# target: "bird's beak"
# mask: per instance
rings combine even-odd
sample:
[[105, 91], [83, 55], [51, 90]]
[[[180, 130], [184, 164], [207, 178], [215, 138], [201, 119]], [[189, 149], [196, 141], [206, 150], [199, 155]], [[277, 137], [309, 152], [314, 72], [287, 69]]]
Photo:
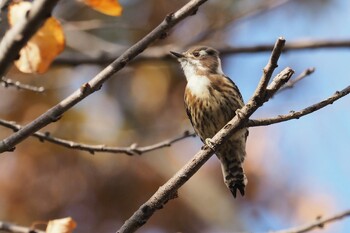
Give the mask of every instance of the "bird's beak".
[[174, 56], [178, 58], [183, 58], [186, 57], [182, 54], [176, 52], [170, 51], [170, 53]]

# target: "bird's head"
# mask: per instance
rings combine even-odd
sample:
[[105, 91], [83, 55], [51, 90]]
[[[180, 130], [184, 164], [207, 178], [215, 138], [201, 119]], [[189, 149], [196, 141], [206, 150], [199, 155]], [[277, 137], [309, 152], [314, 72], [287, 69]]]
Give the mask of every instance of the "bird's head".
[[213, 48], [204, 46], [195, 47], [190, 49], [183, 53], [179, 53], [171, 51], [169, 52], [177, 58], [181, 65], [186, 75], [193, 73], [198, 75], [213, 74], [223, 74], [221, 66], [221, 61], [219, 57], [219, 52]]

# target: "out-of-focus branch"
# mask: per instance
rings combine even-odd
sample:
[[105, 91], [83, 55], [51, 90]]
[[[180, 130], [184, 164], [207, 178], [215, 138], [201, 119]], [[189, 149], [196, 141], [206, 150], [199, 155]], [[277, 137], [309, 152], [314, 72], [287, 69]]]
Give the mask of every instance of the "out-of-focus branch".
[[16, 233], [45, 233], [45, 231], [41, 231], [41, 230], [34, 229], [27, 227], [17, 225], [10, 223], [8, 223], [0, 221], [0, 230], [1, 232]]
[[195, 44], [207, 44], [203, 42], [212, 40], [213, 36], [215, 39], [215, 35], [219, 33], [226, 34], [224, 33], [230, 30], [226, 30], [233, 22], [245, 20], [249, 18], [253, 17], [263, 12], [267, 12], [273, 9], [281, 6], [290, 2], [292, 0], [275, 0], [271, 1], [262, 1], [258, 2], [245, 10], [240, 8], [240, 11], [232, 17], [224, 17], [224, 19], [217, 21], [219, 22], [214, 22], [202, 32], [192, 39], [190, 41], [187, 45], [188, 46]]
[[[291, 42], [286, 45], [283, 52], [299, 50], [322, 49], [346, 48], [350, 48], [350, 40], [307, 40], [303, 41], [299, 41]], [[222, 55], [227, 55], [239, 53], [248, 53], [265, 52], [270, 52], [273, 46], [272, 44], [262, 44], [260, 45], [251, 46], [233, 47], [226, 47], [218, 48], [218, 49]]]
[[16, 145], [31, 135], [45, 126], [60, 119], [63, 113], [64, 113], [85, 98], [100, 89], [104, 82], [108, 80], [113, 75], [124, 67], [135, 57], [146, 49], [150, 44], [158, 39], [166, 37], [170, 29], [183, 19], [191, 15], [195, 14], [199, 6], [206, 2], [208, 0], [191, 0], [176, 12], [168, 14], [162, 22], [153, 30], [134, 45], [127, 50], [119, 57], [88, 82], [84, 84], [77, 90], [69, 96], [34, 120], [19, 130], [0, 142], [0, 153], [13, 150]]
[[[350, 40], [310, 40], [308, 41], [301, 41], [289, 42], [284, 48], [283, 52], [290, 51], [306, 50], [315, 49], [333, 49], [350, 48]], [[105, 64], [110, 62], [114, 60], [118, 55], [112, 54], [104, 54], [98, 57], [89, 57], [79, 54], [73, 53], [75, 54], [69, 54], [67, 55], [63, 54], [57, 58], [54, 62], [56, 64], [72, 65], [85, 64]], [[274, 44], [262, 44], [260, 45], [247, 46], [231, 47], [233, 46], [216, 47], [219, 52], [224, 56], [228, 55], [246, 53], [251, 53], [270, 52], [273, 48]], [[170, 44], [165, 46], [160, 46], [151, 48], [136, 59], [135, 61], [139, 61], [157, 59], [170, 59], [169, 50], [183, 51], [187, 49], [183, 48], [173, 48], [169, 49]]]
[[[220, 130], [210, 141], [210, 145], [205, 146], [184, 166], [169, 180], [155, 192], [153, 196], [138, 209], [124, 224], [118, 231], [119, 233], [134, 232], [147, 222], [154, 212], [160, 209], [170, 200], [177, 197], [177, 190], [189, 180], [200, 168], [229, 137], [238, 130], [248, 121], [249, 117], [273, 95], [273, 91], [276, 90], [288, 81], [294, 71], [289, 68], [287, 68], [281, 72], [267, 88], [266, 88], [267, 84], [271, 78], [273, 71], [277, 66], [277, 62], [281, 53], [285, 40], [281, 38], [279, 38], [276, 43], [268, 64], [265, 68], [260, 82], [253, 96], [243, 108], [239, 110], [239, 113]], [[261, 90], [261, 88], [265, 88], [266, 90]]]
[[0, 77], [4, 76], [7, 70], [10, 66], [13, 61], [18, 57], [20, 49], [22, 48], [35, 33], [51, 15], [52, 10], [56, 4], [57, 4], [58, 0], [37, 0], [33, 2], [31, 9], [27, 12], [25, 17], [20, 21], [14, 25], [11, 29], [6, 32], [0, 43]]
[[3, 87], [7, 88], [8, 87], [14, 87], [18, 89], [19, 90], [26, 90], [41, 93], [45, 91], [44, 87], [38, 87], [26, 84], [24, 84], [18, 81], [14, 81], [11, 79], [7, 79], [3, 77], [0, 81]]
[[342, 220], [342, 219], [350, 216], [350, 210], [348, 210], [343, 212], [342, 212], [326, 218], [319, 217], [314, 221], [305, 225], [288, 229], [277, 231], [270, 231], [270, 233], [303, 233], [308, 232], [315, 229], [320, 228], [324, 228], [325, 225], [328, 224], [332, 223], [336, 221]]
[[350, 85], [342, 90], [337, 92], [328, 98], [320, 102], [303, 109], [299, 111], [290, 111], [290, 113], [289, 114], [281, 115], [272, 118], [260, 119], [249, 120], [249, 121], [246, 126], [250, 127], [259, 126], [264, 126], [282, 122], [287, 121], [293, 119], [298, 119], [301, 117], [316, 111], [328, 105], [333, 104], [333, 102], [341, 98], [350, 93]]
[[[139, 155], [159, 149], [169, 147], [173, 144], [186, 138], [195, 136], [196, 134], [185, 131], [184, 133], [176, 137], [159, 142], [152, 145], [140, 147], [135, 143], [128, 147], [114, 147], [103, 145], [91, 145], [80, 143], [59, 138], [51, 136], [48, 132], [44, 133], [40, 132], [36, 132], [30, 136], [38, 138], [41, 142], [45, 142], [45, 141], [71, 149], [86, 151], [92, 154], [99, 152], [116, 153], [121, 153], [129, 155]], [[16, 132], [17, 131], [24, 127], [20, 125], [13, 122], [0, 119], [0, 125], [11, 129]]]

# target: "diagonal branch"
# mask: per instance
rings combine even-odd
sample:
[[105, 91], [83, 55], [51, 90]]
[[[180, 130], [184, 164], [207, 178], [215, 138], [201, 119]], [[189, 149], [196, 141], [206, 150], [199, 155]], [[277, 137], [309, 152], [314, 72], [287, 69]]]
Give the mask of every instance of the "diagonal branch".
[[77, 90], [69, 96], [53, 107], [15, 133], [6, 138], [0, 142], [0, 153], [13, 150], [16, 145], [40, 129], [49, 124], [56, 121], [68, 110], [91, 94], [99, 90], [103, 84], [105, 82], [125, 66], [135, 57], [146, 49], [150, 44], [158, 39], [164, 38], [172, 27], [185, 18], [196, 13], [198, 7], [208, 0], [191, 0], [191, 1], [174, 13], [167, 15], [163, 21], [153, 30], [134, 45], [127, 50], [118, 58], [104, 69], [92, 79], [88, 82], [82, 85], [80, 89]]
[[270, 231], [270, 233], [303, 233], [308, 232], [315, 229], [324, 227], [324, 225], [337, 221], [350, 216], [350, 210], [349, 210], [342, 212], [332, 216], [325, 218], [319, 217], [314, 221], [308, 224], [306, 224], [302, 226], [292, 228], [284, 230], [276, 231]]
[[[124, 224], [118, 231], [120, 233], [127, 233], [135, 231], [147, 222], [150, 217], [154, 214], [154, 212], [162, 208], [170, 200], [177, 197], [177, 190], [189, 180], [214, 153], [233, 133], [237, 131], [262, 104], [268, 100], [268, 95], [265, 95], [265, 91], [260, 90], [263, 86], [259, 85], [253, 96], [243, 108], [239, 110], [239, 113], [220, 130], [210, 141], [210, 146], [205, 146], [169, 180], [155, 192], [153, 196], [140, 207]], [[285, 84], [294, 72], [289, 68], [282, 71], [283, 75], [278, 75], [275, 80], [269, 87], [269, 90], [273, 90], [277, 87]], [[276, 64], [284, 44], [281, 38], [276, 42], [276, 46], [273, 51], [274, 56], [271, 56], [268, 64]], [[266, 72], [263, 73], [262, 80], [269, 80], [276, 65], [268, 65]], [[263, 93], [264, 97], [256, 95], [259, 93]], [[273, 91], [270, 92], [273, 96]]]
[[[71, 149], [86, 151], [92, 154], [98, 152], [119, 153], [123, 153], [131, 156], [134, 155], [139, 155], [159, 149], [172, 146], [172, 144], [189, 137], [194, 137], [196, 134], [185, 131], [184, 133], [176, 137], [159, 142], [152, 145], [140, 147], [135, 143], [128, 147], [114, 147], [103, 145], [90, 145], [67, 140], [51, 136], [49, 132], [41, 133], [43, 132], [36, 132], [30, 136], [38, 138], [42, 142], [48, 141], [54, 144], [59, 145]], [[22, 128], [22, 126], [13, 122], [0, 119], [0, 125], [11, 129], [16, 132]]]
[[337, 92], [328, 98], [320, 102], [315, 104], [296, 112], [292, 110], [289, 114], [281, 115], [277, 116], [277, 117], [262, 119], [257, 119], [249, 120], [249, 121], [246, 126], [251, 127], [260, 126], [264, 126], [282, 122], [287, 121], [293, 119], [298, 119], [301, 117], [316, 111], [328, 105], [333, 104], [333, 102], [341, 98], [350, 93], [350, 85], [342, 90]]
[[58, 0], [37, 0], [33, 2], [31, 9], [27, 13], [23, 20], [17, 23], [8, 31], [2, 39], [0, 43], [0, 77], [4, 76], [11, 64], [19, 55], [20, 50], [28, 41], [43, 24], [50, 15], [55, 5], [57, 4]]

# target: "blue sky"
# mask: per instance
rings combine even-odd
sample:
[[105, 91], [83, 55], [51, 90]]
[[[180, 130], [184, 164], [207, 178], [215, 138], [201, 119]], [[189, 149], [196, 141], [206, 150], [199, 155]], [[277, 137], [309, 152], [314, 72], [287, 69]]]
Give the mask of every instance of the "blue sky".
[[[276, 171], [283, 171], [291, 187], [295, 187], [302, 196], [306, 193], [315, 193], [332, 198], [332, 209], [326, 215], [350, 208], [350, 165], [349, 155], [350, 147], [349, 141], [350, 135], [349, 112], [350, 95], [322, 110], [306, 117], [273, 126], [266, 130], [270, 132], [272, 146], [280, 156], [280, 167]], [[230, 28], [229, 35], [229, 43], [235, 46], [274, 43], [277, 37], [282, 36], [289, 42], [301, 40], [337, 40], [350, 38], [350, 1], [343, 0], [323, 1], [293, 1], [271, 10], [239, 21]], [[350, 49], [321, 49], [317, 50], [292, 51], [282, 55], [277, 72], [287, 66], [292, 67], [299, 75], [305, 68], [316, 67], [316, 73], [299, 83], [292, 89], [280, 94], [256, 113], [254, 117], [261, 117], [274, 116], [303, 108], [327, 98], [336, 91], [344, 88], [350, 84], [348, 65], [350, 61]], [[255, 88], [261, 75], [261, 70], [265, 66], [270, 54], [265, 52], [260, 54], [241, 54], [232, 56], [224, 61], [224, 70], [238, 85], [245, 99], [248, 100]], [[350, 220], [344, 220], [332, 228], [340, 232], [346, 232], [350, 227]], [[280, 218], [263, 211], [266, 215], [267, 221], [277, 228], [285, 225], [279, 225]], [[254, 134], [254, 128], [250, 132]]]

